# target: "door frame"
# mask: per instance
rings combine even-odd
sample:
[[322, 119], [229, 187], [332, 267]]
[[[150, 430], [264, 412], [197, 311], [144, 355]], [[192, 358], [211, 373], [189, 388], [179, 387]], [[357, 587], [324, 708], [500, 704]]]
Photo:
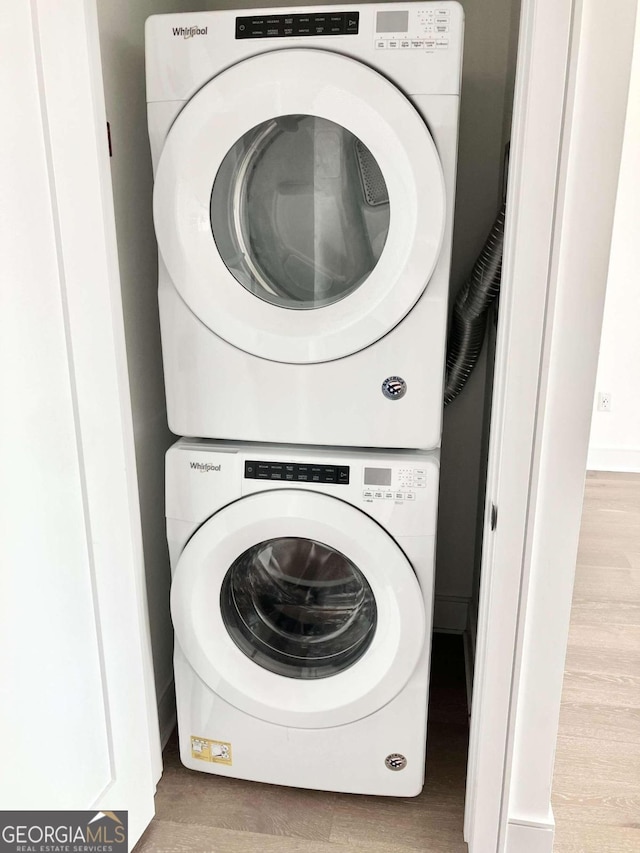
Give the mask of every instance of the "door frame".
[[[610, 35], [603, 40], [595, 0], [566, 0], [552, 5], [536, 0], [523, 0], [512, 132], [511, 157], [485, 511], [477, 651], [465, 815], [465, 835], [471, 853], [552, 853], [554, 828], [550, 799], [594, 386], [633, 43], [636, 0], [619, 4], [610, 21]], [[597, 205], [589, 205], [586, 191], [597, 175]]]
[[[96, 2], [92, 0], [60, 0], [54, 4], [41, 0], [31, 0], [30, 7], [42, 112], [43, 141], [46, 152], [71, 389], [91, 577], [103, 689], [109, 772], [102, 790], [93, 792], [91, 802], [77, 804], [74, 808], [124, 809], [129, 811], [128, 838], [130, 850], [153, 818], [155, 787], [162, 770], [162, 762], [148, 614], [131, 402], [125, 343]], [[45, 701], [60, 702], [68, 697], [49, 696]], [[34, 281], [32, 298], [37, 299], [38, 281]], [[55, 455], [55, 444], [46, 449]]]

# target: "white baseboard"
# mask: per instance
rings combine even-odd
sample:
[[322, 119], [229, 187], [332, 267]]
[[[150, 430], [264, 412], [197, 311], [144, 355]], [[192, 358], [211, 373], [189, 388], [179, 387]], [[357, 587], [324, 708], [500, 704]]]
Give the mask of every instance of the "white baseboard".
[[434, 619], [433, 624], [434, 630], [443, 632], [462, 633], [467, 629], [468, 618], [469, 598], [449, 596], [440, 596], [436, 595], [434, 607]]
[[600, 448], [590, 447], [588, 452], [587, 469], [597, 471], [626, 472], [640, 472], [640, 448], [628, 448], [624, 449], [612, 448]]
[[522, 822], [508, 821], [507, 828], [506, 842], [503, 853], [553, 853], [554, 835], [555, 825], [553, 821], [547, 824], [535, 824]]
[[158, 705], [159, 728], [162, 750], [165, 747], [177, 723], [174, 681], [172, 677], [160, 694], [159, 692]]

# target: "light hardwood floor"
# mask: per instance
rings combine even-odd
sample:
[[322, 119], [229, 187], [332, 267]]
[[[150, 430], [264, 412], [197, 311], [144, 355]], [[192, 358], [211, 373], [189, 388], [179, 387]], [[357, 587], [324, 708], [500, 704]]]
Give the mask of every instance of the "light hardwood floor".
[[[587, 478], [552, 798], [557, 827], [554, 853], [640, 853], [640, 475], [589, 474]], [[187, 770], [180, 764], [174, 739], [165, 750], [165, 771], [156, 795], [156, 817], [137, 846], [136, 853], [368, 853], [467, 853], [462, 834], [467, 732], [461, 647], [455, 638], [437, 637], [435, 642], [426, 783], [421, 797], [404, 800], [303, 791], [219, 778]]]
[[589, 473], [587, 477], [562, 703], [552, 802], [556, 823], [555, 853], [638, 853], [640, 849], [640, 474]]

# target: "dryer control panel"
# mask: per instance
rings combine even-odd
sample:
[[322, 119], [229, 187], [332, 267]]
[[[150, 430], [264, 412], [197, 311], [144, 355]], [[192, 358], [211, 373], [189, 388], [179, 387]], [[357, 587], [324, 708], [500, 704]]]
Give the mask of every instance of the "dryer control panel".
[[359, 12], [345, 12], [333, 11], [296, 14], [268, 14], [254, 16], [236, 17], [235, 39], [259, 39], [264, 38], [339, 35], [357, 35], [359, 31]]
[[457, 21], [452, 22], [452, 9], [446, 3], [441, 4], [429, 4], [416, 9], [378, 11], [376, 15], [376, 50], [412, 50], [419, 49], [431, 52], [437, 50], [449, 50], [451, 28], [457, 29], [460, 25]]
[[272, 480], [291, 482], [330, 483], [341, 485], [348, 485], [350, 480], [350, 466], [324, 464], [284, 462], [280, 461], [266, 461], [246, 460], [244, 466], [244, 476], [249, 479]]

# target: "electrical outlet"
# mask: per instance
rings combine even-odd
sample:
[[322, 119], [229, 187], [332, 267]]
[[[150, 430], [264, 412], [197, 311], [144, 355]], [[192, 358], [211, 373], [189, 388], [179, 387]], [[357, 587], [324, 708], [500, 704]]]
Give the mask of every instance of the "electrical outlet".
[[597, 410], [600, 412], [611, 412], [611, 392], [598, 392], [597, 403]]

